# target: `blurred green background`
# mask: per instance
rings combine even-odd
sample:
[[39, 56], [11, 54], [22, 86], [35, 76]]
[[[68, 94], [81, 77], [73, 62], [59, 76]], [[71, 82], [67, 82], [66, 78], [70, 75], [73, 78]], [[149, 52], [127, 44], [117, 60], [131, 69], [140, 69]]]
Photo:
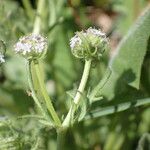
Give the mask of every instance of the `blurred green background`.
[[[69, 39], [73, 36], [75, 31], [86, 29], [91, 26], [96, 28], [100, 28], [105, 32], [106, 32], [110, 42], [110, 50], [106, 52], [100, 63], [95, 63], [91, 72], [88, 86], [91, 90], [103, 76], [106, 70], [107, 65], [120, 41], [128, 31], [138, 17], [148, 6], [150, 2], [149, 0], [65, 0], [46, 0], [45, 9], [42, 14], [42, 20], [41, 33], [47, 37], [49, 43], [48, 54], [42, 63], [45, 74], [46, 87], [49, 93], [55, 101], [53, 103], [57, 109], [59, 116], [63, 118], [67, 111], [70, 105], [70, 101], [65, 101], [69, 96], [66, 91], [76, 88], [81, 77], [83, 68], [83, 61], [77, 59], [72, 56], [69, 46]], [[13, 46], [19, 37], [31, 32], [33, 27], [34, 18], [36, 14], [37, 0], [0, 0], [0, 40], [4, 41], [6, 48], [5, 58], [6, 62], [0, 66], [0, 119], [9, 118], [14, 118], [18, 116], [29, 114], [35, 114], [34, 104], [30, 94], [27, 79], [26, 66], [26, 62], [23, 58], [16, 55], [13, 51]], [[137, 148], [141, 146], [141, 150], [148, 150], [150, 147], [150, 136], [148, 133], [150, 130], [150, 108], [147, 106], [143, 106], [138, 108], [91, 120], [81, 122], [73, 127], [66, 138], [66, 144], [70, 145], [71, 149], [80, 150], [88, 149], [95, 150], [133, 150]], [[6, 137], [10, 136], [15, 139], [19, 138], [22, 149], [31, 149], [33, 143], [39, 143], [38, 149], [48, 150], [56, 148], [56, 138], [55, 131], [47, 127], [43, 127], [36, 123], [36, 119], [19, 119], [21, 120], [14, 121], [11, 126], [8, 122], [7, 127], [0, 124], [0, 134], [2, 137]], [[114, 91], [113, 96], [106, 98], [109, 102], [105, 103], [101, 102], [95, 103], [92, 107], [92, 109], [102, 106], [110, 105], [118, 101], [127, 101], [131, 99], [141, 98], [150, 96], [150, 51], [148, 50], [143, 63], [139, 90], [132, 87], [120, 87], [120, 91]], [[140, 139], [140, 146], [138, 145]], [[10, 125], [13, 131], [11, 131]]]

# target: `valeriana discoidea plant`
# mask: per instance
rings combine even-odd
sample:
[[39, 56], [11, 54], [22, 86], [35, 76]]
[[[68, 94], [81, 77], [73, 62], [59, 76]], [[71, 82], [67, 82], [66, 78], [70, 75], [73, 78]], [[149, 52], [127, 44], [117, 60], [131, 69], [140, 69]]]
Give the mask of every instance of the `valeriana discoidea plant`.
[[[75, 113], [79, 106], [88, 78], [89, 75], [92, 62], [94, 59], [100, 60], [100, 58], [106, 49], [108, 44], [108, 42], [105, 33], [103, 33], [100, 29], [96, 29], [91, 27], [86, 30], [80, 32], [76, 32], [75, 36], [70, 40], [70, 46], [72, 54], [76, 57], [80, 59], [83, 59], [85, 62], [83, 73], [80, 83], [75, 96], [74, 96], [72, 104], [69, 110], [67, 116], [63, 119], [65, 120], [60, 120], [53, 105], [44, 83], [44, 79], [42, 77], [40, 67], [40, 59], [46, 57], [47, 47], [47, 39], [42, 36], [38, 33], [32, 33], [23, 37], [22, 36], [16, 44], [15, 43], [14, 49], [16, 53], [22, 55], [27, 61], [28, 70], [27, 68], [28, 75], [28, 78], [29, 84], [33, 99], [40, 111], [42, 115], [46, 122], [47, 122], [55, 128], [56, 128], [58, 136], [58, 149], [60, 149], [62, 145], [63, 136], [65, 132], [69, 127], [75, 123], [75, 117]], [[40, 91], [42, 95], [42, 101], [38, 95], [34, 86], [35, 84], [34, 82], [36, 77], [37, 79]], [[33, 69], [35, 70], [35, 75], [31, 74]]]

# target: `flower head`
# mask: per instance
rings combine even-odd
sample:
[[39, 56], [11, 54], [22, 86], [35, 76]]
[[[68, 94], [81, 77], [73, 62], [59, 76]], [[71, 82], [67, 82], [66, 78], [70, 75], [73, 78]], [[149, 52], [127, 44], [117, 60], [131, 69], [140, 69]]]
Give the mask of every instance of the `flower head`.
[[101, 31], [99, 28], [99, 30], [90, 27], [85, 31], [77, 32], [73, 38], [71, 38], [70, 43], [71, 50], [74, 56], [78, 58], [89, 58], [93, 57], [95, 58], [99, 58], [105, 50], [107, 45], [107, 41], [106, 34]]
[[14, 48], [16, 53], [18, 53], [25, 57], [25, 58], [30, 59], [36, 59], [41, 57], [46, 53], [47, 47], [47, 42], [46, 38], [45, 38], [42, 36], [38, 34], [30, 34], [26, 36], [20, 38], [18, 42], [15, 44]]

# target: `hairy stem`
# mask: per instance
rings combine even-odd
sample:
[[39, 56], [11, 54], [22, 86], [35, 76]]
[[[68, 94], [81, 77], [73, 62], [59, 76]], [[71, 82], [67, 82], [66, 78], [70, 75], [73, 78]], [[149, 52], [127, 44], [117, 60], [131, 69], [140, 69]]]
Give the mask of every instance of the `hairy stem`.
[[86, 59], [83, 73], [78, 89], [76, 95], [75, 95], [73, 103], [70, 109], [69, 110], [69, 111], [63, 123], [64, 128], [65, 127], [68, 127], [70, 125], [72, 118], [73, 120], [74, 113], [77, 108], [79, 105], [80, 100], [84, 91], [88, 78], [90, 70], [91, 64], [91, 60], [87, 60]]
[[48, 110], [50, 113], [54, 121], [56, 126], [60, 126], [61, 124], [61, 122], [54, 108], [51, 100], [48, 94], [45, 86], [44, 79], [42, 77], [40, 68], [39, 63], [38, 61], [34, 61], [34, 65], [36, 73], [40, 87], [39, 87], [43, 96], [44, 99], [46, 103], [46, 105], [48, 109]]

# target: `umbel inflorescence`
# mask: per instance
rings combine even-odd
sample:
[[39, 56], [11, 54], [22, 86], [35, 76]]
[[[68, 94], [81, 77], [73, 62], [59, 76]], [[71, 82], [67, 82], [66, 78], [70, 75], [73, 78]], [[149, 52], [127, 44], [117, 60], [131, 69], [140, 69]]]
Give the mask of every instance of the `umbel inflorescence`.
[[23, 56], [28, 59], [34, 59], [41, 58], [46, 53], [47, 49], [47, 39], [42, 36], [39, 34], [29, 34], [29, 35], [21, 37], [17, 43], [15, 44], [14, 49], [15, 47], [15, 52], [22, 55]]
[[70, 40], [70, 45], [73, 55], [78, 58], [86, 58], [84, 59], [93, 58], [99, 58], [103, 53], [107, 47], [108, 43], [107, 41], [106, 34], [101, 31], [99, 28], [99, 30], [89, 27], [86, 31], [76, 32], [75, 36]]

